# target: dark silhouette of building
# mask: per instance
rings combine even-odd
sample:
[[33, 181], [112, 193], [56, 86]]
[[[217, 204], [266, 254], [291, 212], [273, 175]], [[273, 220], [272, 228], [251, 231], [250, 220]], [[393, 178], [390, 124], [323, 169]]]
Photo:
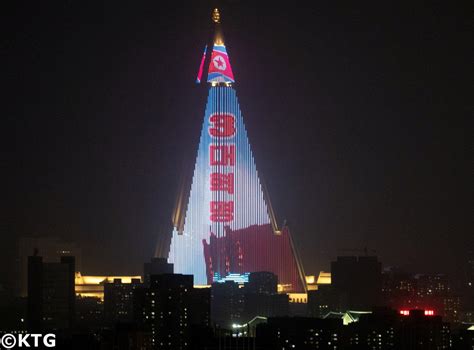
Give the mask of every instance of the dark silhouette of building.
[[59, 261], [62, 256], [75, 256], [75, 267], [79, 272], [81, 265], [81, 261], [82, 249], [74, 242], [66, 241], [56, 237], [20, 237], [17, 243], [17, 262], [18, 260], [17, 271], [18, 276], [16, 288], [19, 296], [26, 297], [27, 295], [28, 258], [33, 252], [42, 257], [44, 263], [53, 263]]
[[449, 325], [441, 320], [441, 316], [426, 315], [424, 310], [408, 310], [402, 316], [399, 312], [391, 310], [376, 310], [371, 314], [361, 315], [358, 322], [351, 323], [347, 326], [346, 337], [347, 345], [353, 348], [368, 349], [404, 349], [408, 350], [437, 349], [446, 349], [451, 347], [450, 342], [450, 332]]
[[267, 323], [259, 324], [256, 329], [256, 344], [262, 349], [341, 349], [343, 325], [341, 319], [326, 319], [299, 317], [280, 317], [276, 318], [268, 318]]
[[151, 333], [146, 331], [135, 323], [118, 323], [112, 327], [102, 330], [101, 334], [100, 349], [103, 350], [151, 350], [153, 349]]
[[468, 297], [469, 303], [468, 303], [470, 310], [474, 310], [474, 249], [470, 249], [468, 253], [467, 261], [466, 266], [466, 278], [465, 280], [466, 294]]
[[260, 272], [253, 272], [249, 274], [249, 281], [245, 284], [245, 289], [247, 293], [263, 294], [276, 294], [277, 292], [278, 278], [275, 274], [271, 272], [262, 271]]
[[289, 299], [287, 294], [272, 294], [272, 295], [252, 293], [244, 293], [244, 306], [241, 319], [241, 323], [246, 323], [258, 316], [269, 317], [274, 317], [289, 316]]
[[193, 275], [170, 274], [150, 275], [150, 287], [136, 290], [135, 301], [134, 307], [139, 326], [143, 329], [151, 334], [151, 341], [154, 349], [190, 349], [190, 325], [192, 309]]
[[462, 312], [461, 321], [469, 323], [474, 324], [474, 249], [470, 249], [467, 254], [466, 261], [464, 268], [464, 276], [461, 290], [462, 296]]
[[333, 308], [336, 303], [336, 296], [334, 295], [332, 286], [330, 284], [326, 285], [320, 285], [317, 290], [308, 291], [308, 303], [307, 308], [309, 316], [322, 318], [330, 312]]
[[384, 305], [393, 309], [412, 308], [416, 307], [416, 300], [417, 296], [416, 292], [417, 288], [417, 284], [413, 275], [402, 270], [401, 269], [392, 267], [392, 268], [384, 270], [382, 277], [382, 296]]
[[248, 322], [257, 316], [269, 317], [278, 316], [285, 316], [289, 314], [289, 299], [287, 294], [278, 294], [277, 289], [277, 276], [270, 272], [256, 272], [249, 275], [249, 282], [243, 284], [239, 284], [233, 281], [227, 281], [223, 283], [214, 283], [211, 287], [211, 318], [213, 325], [221, 329], [231, 330], [239, 324], [243, 324]]
[[455, 349], [474, 349], [474, 331], [467, 329], [460, 329], [455, 332], [452, 336], [452, 348]]
[[193, 324], [190, 331], [191, 337], [190, 339], [191, 343], [191, 349], [207, 349], [211, 350], [218, 349], [218, 340], [215, 333], [213, 328], [211, 327]]
[[70, 256], [61, 257], [60, 262], [52, 263], [53, 262], [44, 263], [41, 256], [32, 256], [28, 258], [28, 290], [27, 317], [28, 329], [32, 331], [53, 330], [59, 330], [71, 328], [74, 324], [75, 308], [75, 292], [74, 288], [75, 266], [75, 258]]
[[381, 268], [381, 264], [375, 256], [362, 256], [358, 257], [352, 256], [339, 256], [336, 261], [331, 263], [332, 287], [335, 298], [335, 303], [334, 307], [337, 311], [356, 310], [369, 310], [375, 306], [379, 306], [381, 301], [382, 277]]
[[189, 315], [190, 324], [192, 325], [204, 327], [210, 327], [211, 323], [211, 288], [192, 288], [190, 295], [190, 317]]
[[399, 316], [397, 312], [393, 310], [385, 310], [380, 313], [380, 312], [366, 316], [360, 316], [357, 322], [353, 322], [346, 326], [346, 346], [350, 348], [361, 349], [395, 349], [396, 341], [396, 334], [397, 323], [399, 320]]
[[[402, 315], [398, 311], [378, 308], [371, 313], [360, 314], [357, 320], [344, 326], [342, 317], [329, 317], [325, 319], [294, 317], [268, 318], [266, 323], [258, 324], [256, 331], [256, 344], [263, 349], [353, 349], [404, 350], [444, 349], [452, 348], [449, 325], [442, 321], [442, 317], [433, 315], [422, 310], [410, 310]], [[468, 333], [461, 332], [456, 341], [461, 345], [470, 344], [471, 340]]]
[[269, 317], [286, 316], [289, 314], [289, 297], [285, 294], [278, 294], [277, 289], [278, 278], [274, 273], [262, 271], [264, 272], [254, 272], [249, 274], [249, 282], [245, 284], [243, 288], [244, 296], [244, 305], [241, 322], [245, 324], [257, 316]]
[[20, 332], [26, 330], [26, 307], [27, 299], [22, 297], [15, 296], [12, 290], [4, 289], [2, 285], [0, 285], [0, 334]]
[[38, 256], [28, 257], [27, 274], [27, 293], [28, 297], [27, 302], [27, 326], [30, 331], [41, 331], [42, 326], [43, 314], [43, 279], [42, 275], [43, 267], [42, 257]]
[[113, 283], [104, 283], [104, 319], [107, 324], [113, 324], [121, 322], [130, 322], [134, 320], [133, 309], [134, 290], [143, 286], [140, 279], [132, 279], [130, 283], [122, 283], [122, 279], [114, 279]]
[[96, 330], [101, 329], [104, 325], [104, 305], [103, 301], [99, 298], [95, 297], [76, 297], [76, 303], [75, 307], [76, 311], [75, 323], [77, 328], [85, 331]]
[[144, 285], [148, 287], [150, 284], [150, 275], [171, 274], [173, 273], [173, 264], [168, 263], [166, 258], [153, 258], [148, 262], [144, 263], [144, 272], [143, 276], [144, 280]]
[[232, 325], [242, 322], [241, 321], [244, 310], [244, 289], [240, 288], [239, 284], [232, 281], [227, 281], [224, 283], [213, 283], [211, 287], [211, 319], [214, 326], [221, 328], [232, 329]]
[[323, 285], [319, 285], [317, 290], [312, 290], [308, 291], [308, 295], [307, 314], [312, 317], [323, 317], [331, 311], [340, 312], [344, 312], [348, 310], [370, 310], [374, 307], [382, 306], [382, 277], [381, 264], [375, 256], [339, 256], [337, 260], [331, 263], [331, 284]]

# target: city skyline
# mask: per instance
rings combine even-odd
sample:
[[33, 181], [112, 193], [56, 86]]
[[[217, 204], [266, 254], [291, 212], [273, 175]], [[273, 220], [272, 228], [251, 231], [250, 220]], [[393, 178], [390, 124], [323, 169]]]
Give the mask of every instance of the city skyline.
[[[382, 8], [339, 8], [328, 5], [302, 10], [289, 17], [282, 7], [266, 8], [262, 5], [228, 1], [223, 8], [225, 30], [242, 106], [256, 161], [266, 183], [280, 225], [287, 218], [306, 270], [312, 273], [328, 269], [332, 258], [352, 249], [374, 249], [386, 265], [406, 266], [415, 270], [454, 272], [472, 241], [472, 223], [469, 219], [469, 183], [467, 133], [462, 113], [467, 111], [467, 79], [459, 73], [470, 68], [463, 61], [462, 32], [453, 38], [452, 27], [459, 9], [448, 9], [448, 17], [438, 8], [413, 8], [407, 14], [401, 5], [390, 15]], [[193, 84], [204, 43], [213, 34], [208, 22], [209, 5], [193, 5], [185, 9], [156, 7], [113, 8], [107, 26], [98, 12], [68, 4], [34, 18], [34, 9], [17, 10], [25, 29], [9, 47], [7, 59], [17, 68], [9, 76], [13, 101], [24, 103], [8, 116], [7, 129], [13, 131], [6, 137], [12, 169], [7, 175], [6, 235], [2, 235], [2, 246], [8, 246], [21, 236], [37, 234], [75, 241], [88, 254], [83, 256], [83, 270], [92, 274], [102, 272], [136, 272], [170, 233], [172, 212], [181, 174], [192, 171], [207, 90]], [[12, 266], [12, 253], [2, 256], [2, 266]], [[406, 25], [400, 28], [397, 15]], [[12, 273], [3, 268], [2, 277]]]

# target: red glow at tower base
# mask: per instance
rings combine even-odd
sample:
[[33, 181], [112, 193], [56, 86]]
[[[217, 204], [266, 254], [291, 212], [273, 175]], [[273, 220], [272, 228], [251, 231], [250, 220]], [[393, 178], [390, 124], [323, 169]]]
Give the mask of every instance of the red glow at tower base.
[[280, 235], [275, 235], [272, 228], [271, 224], [255, 225], [246, 228], [232, 231], [228, 226], [226, 228], [225, 236], [219, 237], [211, 233], [209, 244], [203, 239], [204, 254], [206, 263], [206, 271], [208, 284], [211, 284], [216, 271], [220, 276], [225, 276], [231, 273], [236, 273], [241, 274], [249, 272], [268, 271], [277, 275], [280, 284], [288, 285], [290, 290], [294, 292], [304, 292], [304, 287], [302, 284], [299, 270], [293, 254], [290, 237], [290, 233], [287, 227], [283, 228]]

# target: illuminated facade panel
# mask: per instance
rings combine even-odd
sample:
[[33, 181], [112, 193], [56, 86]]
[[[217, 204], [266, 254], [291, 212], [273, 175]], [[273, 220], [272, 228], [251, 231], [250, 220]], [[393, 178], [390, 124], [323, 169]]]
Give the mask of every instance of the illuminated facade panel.
[[225, 45], [221, 44], [214, 44], [213, 50], [211, 56], [209, 65], [208, 78], [209, 83], [215, 82], [216, 83], [233, 83], [235, 82], [233, 73], [228, 56]]
[[[227, 227], [234, 231], [256, 225], [270, 224], [268, 212], [253, 156], [250, 147], [235, 91], [232, 87], [215, 86], [210, 89], [189, 198], [186, 212], [183, 232], [174, 231], [168, 261], [174, 264], [175, 272], [194, 275], [196, 285], [212, 283], [213, 272], [210, 276], [206, 271], [206, 263], [204, 259], [204, 246], [210, 242], [211, 234], [215, 237], [224, 237]], [[225, 261], [213, 261], [217, 265], [225, 264]], [[215, 270], [223, 277], [228, 274]]]
[[194, 275], [194, 283], [200, 285], [208, 285], [216, 281], [224, 281], [236, 278], [243, 281], [248, 273], [262, 271], [271, 272], [278, 276], [279, 283], [285, 286], [285, 291], [301, 292], [305, 290], [304, 274], [298, 261], [288, 227], [278, 230], [270, 204], [261, 184], [237, 97], [236, 92], [232, 86], [235, 80], [220, 28], [220, 16], [218, 11], [214, 9], [213, 20], [216, 24], [216, 32], [212, 52], [205, 49], [199, 68], [197, 82], [205, 81], [203, 69], [209, 59], [207, 81], [210, 85], [198, 150], [189, 195], [180, 195], [173, 220], [174, 226], [168, 258], [168, 262], [173, 264], [175, 273]]

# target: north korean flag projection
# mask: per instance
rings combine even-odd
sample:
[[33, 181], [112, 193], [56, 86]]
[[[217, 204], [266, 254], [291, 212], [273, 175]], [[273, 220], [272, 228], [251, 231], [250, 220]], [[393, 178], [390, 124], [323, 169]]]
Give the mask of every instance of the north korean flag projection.
[[208, 73], [208, 82], [218, 82], [216, 83], [222, 82], [233, 83], [235, 82], [234, 77], [225, 45], [220, 45], [214, 44], [213, 50], [211, 56]]
[[203, 55], [201, 61], [199, 68], [198, 74], [196, 79], [196, 83], [201, 83], [202, 76], [203, 72], [204, 64], [206, 56], [207, 50], [207, 44], [204, 49]]

